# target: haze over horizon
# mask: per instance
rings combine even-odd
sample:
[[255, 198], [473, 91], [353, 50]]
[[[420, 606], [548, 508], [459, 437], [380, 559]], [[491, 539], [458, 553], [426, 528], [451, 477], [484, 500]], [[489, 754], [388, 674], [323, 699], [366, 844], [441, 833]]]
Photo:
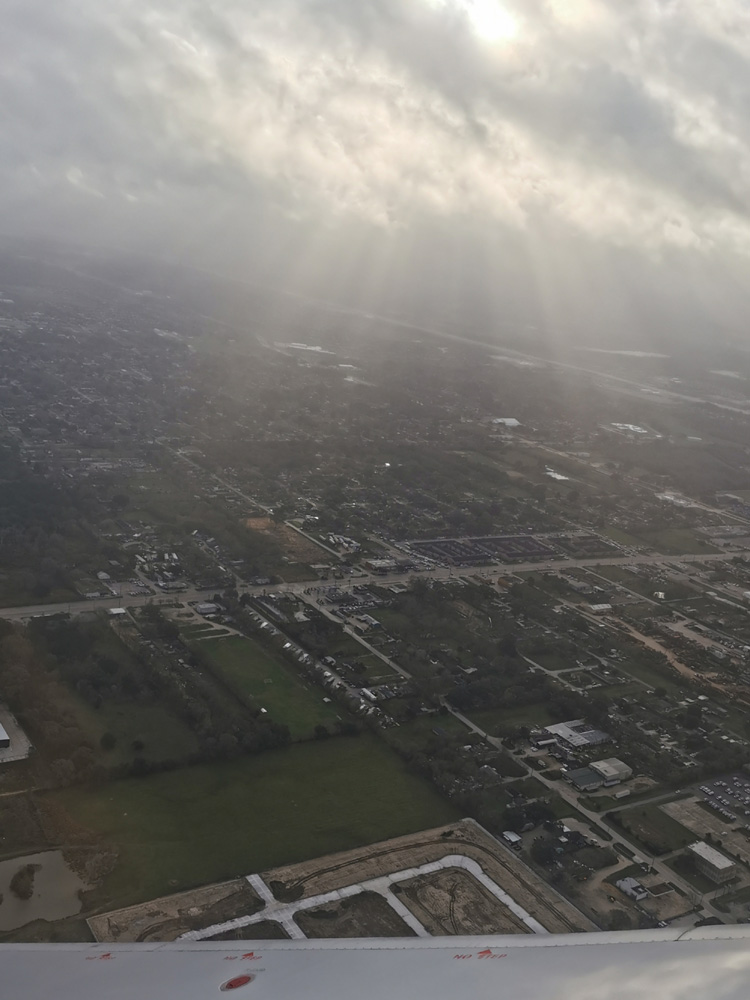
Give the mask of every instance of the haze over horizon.
[[264, 281], [358, 306], [476, 330], [527, 326], [553, 342], [666, 345], [716, 338], [740, 339], [748, 297], [742, 281], [750, 249], [747, 186], [750, 169], [750, 10], [744, 0], [525, 0], [369, 0], [359, 3], [330, 0], [178, 2], [171, 0], [61, 0], [52, 7], [37, 0], [10, 0], [0, 41], [0, 88], [4, 141], [0, 142], [0, 205], [5, 236], [35, 236], [156, 254], [252, 281]]

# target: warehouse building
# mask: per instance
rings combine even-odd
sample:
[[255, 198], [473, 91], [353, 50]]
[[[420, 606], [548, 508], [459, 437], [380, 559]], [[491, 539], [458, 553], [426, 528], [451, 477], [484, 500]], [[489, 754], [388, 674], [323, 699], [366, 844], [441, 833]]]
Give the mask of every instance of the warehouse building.
[[575, 769], [562, 771], [563, 778], [582, 792], [591, 792], [601, 787], [604, 783], [602, 776], [590, 767], [583, 767]]
[[590, 763], [590, 768], [602, 777], [604, 787], [608, 787], [618, 784], [631, 778], [633, 774], [632, 768], [622, 761], [616, 758], [608, 758]]
[[736, 864], [720, 852], [704, 842], [699, 841], [689, 846], [688, 851], [694, 862], [698, 871], [713, 881], [720, 884], [730, 880], [736, 873]]
[[606, 733], [591, 726], [584, 719], [578, 719], [545, 727], [544, 732], [550, 736], [554, 737], [564, 745], [573, 749], [578, 749], [588, 746], [593, 746], [610, 741], [610, 736]]

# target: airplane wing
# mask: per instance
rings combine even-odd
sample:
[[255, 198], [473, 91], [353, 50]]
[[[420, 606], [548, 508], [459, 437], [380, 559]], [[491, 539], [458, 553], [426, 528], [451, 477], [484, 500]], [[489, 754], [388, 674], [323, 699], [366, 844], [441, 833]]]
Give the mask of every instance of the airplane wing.
[[228, 993], [242, 1000], [487, 1000], [719, 1000], [746, 1000], [750, 994], [750, 926], [712, 926], [702, 928], [564, 935], [403, 939], [378, 939], [220, 943], [0, 945], [0, 997], [5, 1000], [209, 1000]]

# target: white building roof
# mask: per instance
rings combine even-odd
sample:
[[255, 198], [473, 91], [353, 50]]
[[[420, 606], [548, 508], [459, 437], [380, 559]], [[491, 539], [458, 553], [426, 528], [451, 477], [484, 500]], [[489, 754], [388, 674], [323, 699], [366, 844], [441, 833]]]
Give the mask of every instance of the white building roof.
[[734, 866], [735, 863], [717, 850], [704, 842], [698, 841], [687, 848], [696, 855], [709, 863], [718, 870], [725, 870]]
[[623, 779], [632, 775], [632, 769], [624, 762], [616, 758], [608, 758], [596, 762], [592, 762], [589, 766], [607, 780], [614, 778], [619, 778]]
[[10, 739], [9, 735], [1, 723], [0, 726], [0, 740], [4, 741]]
[[578, 719], [545, 727], [544, 731], [560, 738], [574, 747], [580, 747], [588, 745], [594, 745], [608, 740], [609, 736], [605, 733], [592, 727], [582, 719]]

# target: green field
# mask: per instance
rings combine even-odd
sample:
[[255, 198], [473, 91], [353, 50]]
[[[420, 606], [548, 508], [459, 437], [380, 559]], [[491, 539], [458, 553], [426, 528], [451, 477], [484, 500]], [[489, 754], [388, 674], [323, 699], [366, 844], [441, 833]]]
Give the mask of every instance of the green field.
[[637, 649], [632, 654], [628, 653], [626, 659], [616, 662], [617, 669], [624, 674], [628, 674], [655, 688], [662, 687], [671, 695], [681, 695], [682, 689], [669, 674], [663, 674], [651, 666], [646, 657], [639, 659]]
[[[181, 761], [198, 751], [198, 743], [187, 724], [158, 704], [106, 703], [97, 711], [81, 701], [79, 717], [92, 741], [97, 745], [103, 732], [110, 732], [117, 740], [114, 748], [104, 754], [103, 761], [106, 765], [128, 764], [137, 756], [154, 761], [171, 760]], [[133, 750], [133, 741], [139, 741], [144, 749]]]
[[696, 597], [696, 591], [687, 585], [669, 580], [660, 582], [629, 571], [621, 566], [599, 566], [592, 575], [612, 581], [645, 598], [652, 599], [655, 592], [660, 591], [665, 593], [667, 601], [690, 599]]
[[530, 728], [544, 727], [560, 720], [551, 715], [546, 705], [542, 703], [510, 708], [503, 708], [483, 710], [471, 710], [465, 713], [468, 718], [478, 726], [492, 735], [497, 726], [515, 727], [526, 726]]
[[263, 870], [455, 821], [459, 813], [424, 780], [407, 772], [399, 758], [376, 737], [367, 735], [305, 743], [282, 750], [210, 766], [202, 765], [137, 779], [128, 779], [97, 788], [72, 788], [40, 795], [41, 806], [63, 807], [75, 821], [119, 850], [119, 864], [96, 891], [95, 904], [102, 907], [130, 904], [196, 885]]
[[639, 533], [640, 540], [654, 548], [659, 552], [678, 555], [689, 554], [708, 554], [718, 552], [717, 548], [706, 541], [688, 528], [667, 528], [660, 531], [644, 531]]
[[622, 810], [615, 814], [618, 821], [631, 838], [640, 842], [645, 853], [659, 855], [685, 847], [695, 841], [695, 834], [667, 814], [657, 805], [645, 805]]
[[[465, 742], [469, 742], [470, 732], [464, 724], [450, 714], [420, 717], [399, 723], [398, 728], [390, 730], [390, 736], [393, 742], [410, 751], [417, 752], [426, 752], [428, 748], [445, 743], [457, 737], [461, 737]], [[437, 728], [438, 734], [434, 733]]]
[[311, 738], [316, 725], [334, 726], [343, 709], [333, 704], [324, 704], [325, 690], [302, 677], [293, 666], [251, 639], [239, 637], [201, 641], [201, 648], [208, 654], [217, 671], [240, 696], [251, 701], [260, 708], [264, 708], [275, 722], [288, 726], [293, 740]]

